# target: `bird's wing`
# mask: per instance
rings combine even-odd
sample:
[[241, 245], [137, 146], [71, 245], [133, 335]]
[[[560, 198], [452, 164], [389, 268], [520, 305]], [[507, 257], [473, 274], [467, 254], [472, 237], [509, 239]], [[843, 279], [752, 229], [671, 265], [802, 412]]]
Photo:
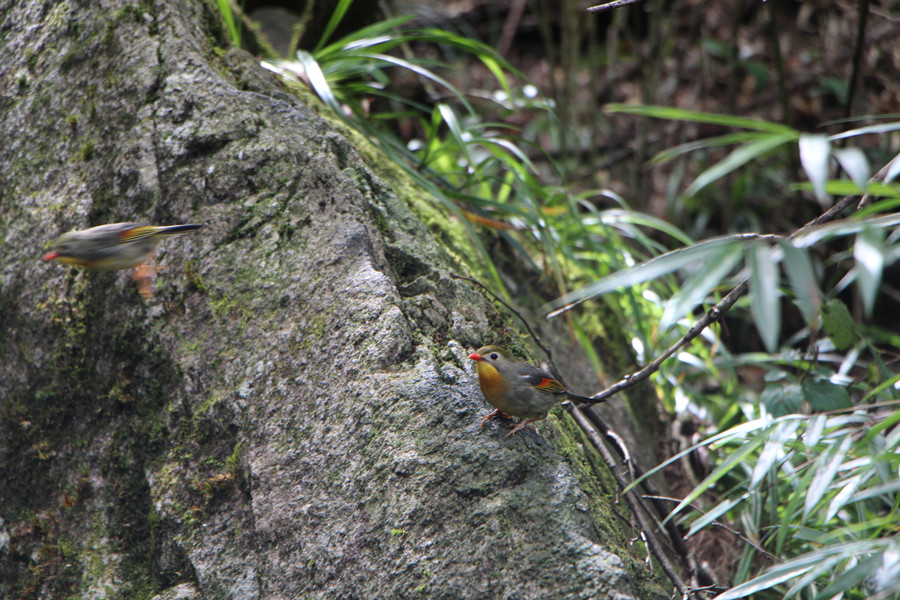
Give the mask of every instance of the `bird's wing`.
[[540, 391], [556, 394], [561, 394], [566, 393], [566, 388], [558, 381], [554, 379], [545, 371], [535, 366], [524, 364], [519, 371], [519, 376], [523, 379], [530, 385]]
[[119, 235], [122, 241], [132, 242], [151, 237], [157, 234], [160, 228], [161, 227], [146, 225], [132, 224], [132, 226], [124, 228], [119, 231]]

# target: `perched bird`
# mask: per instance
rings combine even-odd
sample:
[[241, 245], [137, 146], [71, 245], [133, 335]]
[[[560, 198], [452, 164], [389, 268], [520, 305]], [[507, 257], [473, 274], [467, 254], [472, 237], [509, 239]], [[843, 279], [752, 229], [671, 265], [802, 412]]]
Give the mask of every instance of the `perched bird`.
[[500, 415], [513, 416], [523, 419], [503, 438], [508, 438], [532, 422], [543, 419], [551, 408], [567, 399], [585, 403], [595, 403], [600, 401], [570, 393], [562, 384], [541, 368], [522, 362], [510, 359], [500, 347], [490, 345], [481, 348], [467, 357], [475, 361], [480, 386], [485, 399], [496, 409], [483, 418], [481, 425], [482, 430], [486, 423]]
[[57, 260], [66, 264], [80, 266], [93, 270], [118, 270], [138, 267], [134, 275], [142, 295], [150, 296], [147, 270], [141, 268], [151, 261], [157, 245], [164, 238], [200, 229], [202, 225], [190, 224], [166, 226], [154, 226], [128, 222], [103, 225], [79, 231], [72, 231], [61, 235], [52, 242], [49, 252], [43, 256], [43, 260]]

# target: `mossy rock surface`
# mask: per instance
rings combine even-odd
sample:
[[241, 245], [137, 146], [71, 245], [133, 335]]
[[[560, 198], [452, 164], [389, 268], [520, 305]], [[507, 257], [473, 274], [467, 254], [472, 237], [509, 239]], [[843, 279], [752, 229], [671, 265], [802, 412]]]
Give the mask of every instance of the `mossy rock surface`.
[[[0, 596], [21, 598], [531, 598], [662, 597], [661, 588], [629, 547], [627, 528], [604, 505], [613, 492], [604, 480], [589, 486], [577, 439], [552, 419], [507, 441], [497, 424], [477, 432], [486, 410], [466, 354], [494, 337], [496, 323], [512, 323], [479, 291], [449, 274], [466, 268], [461, 225], [446, 217], [442, 246], [433, 233], [441, 220], [405, 181], [384, 179], [392, 168], [365, 162], [378, 153], [355, 145], [242, 52], [218, 50], [225, 44], [212, 2], [180, 1], [121, 6], [54, 4], [28, 0], [7, 6], [0, 51], [6, 89], [0, 99], [0, 185], [0, 337], [0, 541]], [[45, 242], [62, 231], [125, 220], [161, 223], [198, 222], [204, 229], [163, 243], [157, 258], [162, 265], [151, 300], [142, 300], [128, 274], [84, 272], [39, 261]]]

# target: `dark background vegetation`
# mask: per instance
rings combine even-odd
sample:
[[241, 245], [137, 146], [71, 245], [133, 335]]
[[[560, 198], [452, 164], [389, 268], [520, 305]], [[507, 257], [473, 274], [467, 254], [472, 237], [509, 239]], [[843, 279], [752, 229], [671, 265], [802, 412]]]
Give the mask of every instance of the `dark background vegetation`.
[[[470, 100], [480, 120], [519, 143], [537, 182], [519, 185], [502, 201], [475, 194], [446, 172], [437, 174], [442, 186], [461, 193], [453, 197], [484, 241], [488, 261], [507, 271], [510, 258], [536, 261], [557, 296], [635, 263], [609, 255], [646, 259], [688, 241], [746, 232], [790, 236], [829, 207], [804, 183], [811, 177], [795, 144], [778, 145], [721, 174], [700, 189], [690, 188], [695, 178], [730, 158], [736, 142], [704, 142], [734, 132], [743, 117], [785, 125], [796, 134], [826, 136], [895, 120], [900, 108], [900, 60], [893, 42], [900, 33], [900, 13], [892, 2], [749, 2], [647, 1], [591, 15], [586, 1], [474, 2], [392, 4], [383, 18], [410, 15], [403, 28], [434, 27], [484, 44], [508, 62], [519, 104], [498, 101], [495, 75], [478, 57], [427, 42], [404, 44], [397, 55], [441, 65], [438, 72]], [[773, 264], [774, 279], [761, 283], [727, 315], [717, 333], [685, 354], [701, 369], [663, 367], [655, 382], [674, 434], [658, 442], [663, 457], [754, 417], [781, 418], [793, 413], [810, 416], [830, 409], [859, 417], [850, 428], [829, 420], [832, 441], [819, 449], [833, 464], [870, 455], [876, 463], [893, 452], [878, 444], [837, 448], [832, 440], [874, 429], [892, 431], [897, 338], [897, 272], [893, 265], [893, 189], [866, 216], [888, 218], [883, 260], [876, 283], [864, 284], [854, 239], [844, 225], [805, 252], [822, 292], [790, 289], [797, 266]], [[860, 537], [841, 527], [841, 497], [851, 497], [859, 472], [821, 481], [813, 475], [829, 467], [813, 453], [799, 463], [804, 475], [777, 475], [778, 468], [797, 463], [809, 421], [788, 433], [761, 426], [747, 454], [695, 489], [709, 494], [696, 500], [723, 517], [718, 526], [692, 529], [691, 550], [722, 582], [739, 583], [761, 572], [762, 589], [780, 583], [778, 567], [800, 554], [826, 566], [805, 593], [840, 589], [886, 596], [897, 591], [897, 579], [877, 577], [886, 529], [871, 524], [882, 509], [896, 505], [896, 469], [883, 470], [885, 495], [851, 519], [867, 532]], [[454, 102], [452, 94], [401, 68], [392, 76], [390, 97], [375, 95], [348, 110], [365, 120], [371, 115], [402, 143], [424, 143], [444, 135], [421, 116], [432, 106]], [[660, 312], [640, 310], [633, 294], [586, 305], [570, 325], [604, 378], [617, 378], [621, 372], [604, 363], [603, 329], [590, 316], [610, 312], [624, 317], [639, 341], [637, 362], [643, 364], [675, 339], [653, 323]], [[747, 440], [739, 435], [717, 452], [692, 454], [690, 463], [669, 465], [668, 482], [681, 498]], [[856, 135], [830, 142], [833, 156], [849, 145], [862, 151], [873, 174], [897, 153], [897, 133], [890, 126], [872, 135]], [[597, 221], [586, 217], [626, 208], [630, 219], [652, 221], [641, 244], [633, 233], [592, 243]], [[290, 35], [273, 33], [283, 57], [291, 58], [295, 48], [316, 52], [322, 15], [312, 8]], [[610, 105], [648, 105], [723, 115], [723, 120], [639, 117]], [[758, 283], [770, 254], [750, 249], [745, 264]], [[694, 284], [675, 277], [645, 290], [666, 296]], [[860, 563], [843, 544], [863, 537], [874, 544]], [[739, 280], [718, 277], [707, 307]], [[396, 99], [424, 106], [423, 113], [404, 117]], [[888, 407], [854, 413], [852, 408], [879, 397]], [[801, 512], [797, 508], [813, 483], [830, 491], [816, 490]], [[846, 178], [833, 159], [824, 178]], [[354, 31], [368, 12], [361, 10], [343, 32]], [[829, 505], [825, 519], [809, 522], [809, 515]], [[821, 307], [814, 318], [800, 306], [807, 301]], [[795, 544], [784, 540], [806, 529], [824, 536], [800, 535]], [[725, 533], [727, 519], [745, 534]], [[761, 487], [759, 474], [768, 469], [770, 481]], [[763, 314], [775, 305], [785, 317]], [[852, 209], [826, 218], [851, 217]], [[714, 258], [707, 253], [693, 271]], [[762, 447], [770, 453], [758, 468]]]
[[[897, 185], [862, 185], [898, 152], [900, 6], [890, 2], [714, 2], [649, 0], [594, 14], [578, 0], [411, 2], [166, 2], [111, 7], [0, 1], [0, 124], [9, 143], [0, 151], [2, 249], [0, 409], [0, 594], [16, 598], [531, 597], [706, 597], [895, 597], [900, 590], [900, 418], [898, 394]], [[525, 360], [543, 358], [509, 305], [553, 345], [556, 364], [579, 393], [594, 394], [676, 347], [647, 377], [601, 406], [592, 429], [569, 407], [506, 443], [500, 426], [477, 432], [484, 406], [465, 355], [483, 343], [502, 342]], [[175, 267], [146, 304], [115, 274], [83, 273], [36, 263], [37, 246], [59, 230], [123, 220], [204, 221], [205, 229], [164, 256]], [[605, 461], [593, 430], [608, 422], [634, 462]], [[655, 483], [626, 495], [609, 470], [631, 478], [653, 469]], [[689, 328], [718, 303], [725, 315], [698, 334]]]

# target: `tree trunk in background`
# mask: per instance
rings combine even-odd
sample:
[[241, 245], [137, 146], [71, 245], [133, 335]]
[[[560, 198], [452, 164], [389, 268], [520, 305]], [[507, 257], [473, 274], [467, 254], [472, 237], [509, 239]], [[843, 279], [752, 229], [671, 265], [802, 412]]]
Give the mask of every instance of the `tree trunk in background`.
[[[367, 167], [351, 143], [241, 51], [226, 52], [211, 1], [65, 3], [0, 0], [0, 268], [0, 596], [12, 598], [623, 598], [661, 596], [661, 589], [629, 546], [630, 531], [608, 505], [616, 490], [595, 480], [590, 496], [582, 489], [593, 477], [577, 450], [559, 456], [572, 437], [548, 423], [504, 442], [502, 427], [477, 428], [487, 410], [465, 352], [493, 339], [491, 324], [503, 322], [481, 293], [447, 275], [458, 267], [393, 191]], [[47, 240], [66, 230], [125, 220], [159, 223], [204, 223], [201, 231], [163, 242], [155, 297], [143, 302], [126, 272], [87, 273], [39, 260]]]

